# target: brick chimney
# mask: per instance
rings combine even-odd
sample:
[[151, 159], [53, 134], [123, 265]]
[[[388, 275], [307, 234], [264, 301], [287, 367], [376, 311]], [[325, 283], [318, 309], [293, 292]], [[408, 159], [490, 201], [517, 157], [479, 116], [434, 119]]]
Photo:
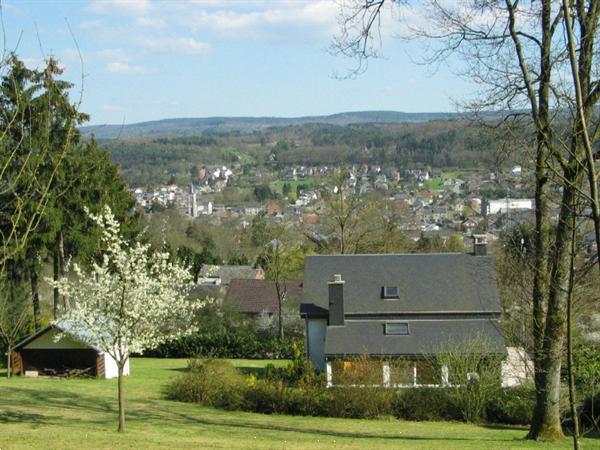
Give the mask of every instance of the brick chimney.
[[340, 274], [335, 274], [332, 281], [328, 283], [329, 293], [329, 326], [345, 326], [344, 313], [344, 299], [343, 294], [344, 282]]
[[487, 256], [487, 240], [485, 234], [472, 234], [473, 244], [473, 254], [476, 256]]

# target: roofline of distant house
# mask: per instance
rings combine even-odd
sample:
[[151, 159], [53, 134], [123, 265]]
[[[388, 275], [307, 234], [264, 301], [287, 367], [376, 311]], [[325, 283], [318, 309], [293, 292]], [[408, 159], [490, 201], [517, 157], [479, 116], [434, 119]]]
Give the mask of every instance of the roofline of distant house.
[[[410, 357], [414, 359], [427, 359], [432, 355], [443, 353], [443, 351], [429, 351], [431, 352], [419, 353], [364, 353], [366, 352], [358, 353], [329, 353], [325, 352], [325, 358], [337, 358], [356, 357], [360, 357], [366, 355], [377, 357]], [[501, 350], [495, 351], [483, 351], [480, 353], [491, 354], [506, 354], [507, 352], [505, 348], [502, 352]]]
[[446, 256], [455, 255], [472, 255], [472, 252], [443, 252], [437, 253], [434, 252], [430, 253], [374, 253], [346, 254], [319, 255], [308, 255], [307, 258], [320, 258], [343, 257], [357, 257], [388, 256], [386, 257], [395, 256], [431, 256], [435, 255], [439, 256], [442, 255]]
[[[474, 315], [479, 316], [484, 316], [480, 318], [496, 318], [502, 314], [501, 310], [484, 311], [478, 310], [473, 311], [401, 311], [379, 312], [359, 312], [345, 313], [345, 318], [349, 320], [366, 318], [371, 319], [385, 319], [391, 317], [396, 317], [400, 318], [404, 316], [412, 317], [414, 321], [416, 316], [422, 316], [426, 320], [432, 316], [453, 316], [453, 320], [457, 320], [456, 316], [464, 315], [466, 320], [467, 318], [472, 320]], [[329, 314], [323, 311], [317, 312], [301, 312], [301, 317], [327, 317]], [[432, 321], [436, 319], [428, 319]]]
[[474, 310], [456, 311], [458, 310], [446, 311], [441, 310], [439, 311], [398, 311], [366, 312], [359, 312], [345, 313], [345, 317], [350, 318], [357, 318], [379, 316], [385, 316], [387, 317], [391, 315], [397, 316], [401, 316], [405, 315], [410, 316], [421, 315], [425, 316], [442, 315], [446, 316], [450, 315], [454, 316], [459, 315], [471, 316], [474, 315], [495, 316], [501, 314], [502, 310]]

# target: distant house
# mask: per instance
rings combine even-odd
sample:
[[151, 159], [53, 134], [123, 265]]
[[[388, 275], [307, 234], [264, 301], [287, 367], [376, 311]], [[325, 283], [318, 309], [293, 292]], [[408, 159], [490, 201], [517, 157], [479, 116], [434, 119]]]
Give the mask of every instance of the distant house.
[[254, 202], [250, 202], [245, 204], [244, 204], [242, 208], [242, 213], [249, 216], [255, 216], [259, 214], [265, 210], [265, 206], [260, 203]]
[[472, 232], [477, 226], [477, 222], [473, 219], [472, 218], [468, 218], [463, 221], [462, 220], [461, 227], [462, 231], [468, 232]]
[[[278, 312], [278, 298], [275, 284], [272, 280], [256, 279], [233, 279], [230, 283], [228, 292], [225, 298], [225, 303], [233, 304], [243, 313], [249, 316], [257, 316], [262, 313], [275, 314]], [[283, 286], [286, 302], [297, 302], [300, 300], [302, 291], [302, 282], [298, 281], [286, 281]]]
[[204, 286], [219, 286], [223, 285], [228, 286], [232, 279], [264, 279], [264, 273], [263, 269], [259, 267], [255, 268], [248, 265], [212, 265], [204, 264], [199, 272], [198, 284]]
[[[81, 326], [69, 321], [56, 321], [15, 345], [11, 352], [11, 369], [13, 374], [27, 376], [57, 376], [73, 374], [82, 374], [107, 379], [117, 377], [118, 373], [117, 362], [108, 354], [97, 347], [98, 337], [88, 331], [82, 330]], [[129, 360], [125, 367], [125, 375], [129, 375]]]
[[[490, 343], [492, 353], [506, 354], [506, 349], [499, 325], [501, 309], [493, 262], [485, 253], [485, 241], [479, 238], [475, 243], [475, 254], [397, 254], [309, 256], [306, 261], [302, 300], [300, 310], [306, 324], [306, 348], [308, 357], [318, 369], [326, 371], [329, 387], [337, 382], [333, 367], [344, 367], [351, 364], [352, 359], [363, 355], [383, 359], [382, 384], [388, 386], [444, 385], [443, 369], [439, 379], [431, 380], [431, 371], [421, 365], [425, 359], [444, 351], [444, 347], [450, 344], [460, 345], [479, 335]], [[389, 360], [404, 361], [404, 374], [390, 371]]]

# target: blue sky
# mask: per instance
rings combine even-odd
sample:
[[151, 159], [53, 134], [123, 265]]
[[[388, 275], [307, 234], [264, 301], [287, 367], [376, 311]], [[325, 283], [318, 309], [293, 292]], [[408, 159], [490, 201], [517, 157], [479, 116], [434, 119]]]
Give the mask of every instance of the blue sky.
[[[382, 58], [370, 62], [368, 70], [358, 78], [341, 80], [333, 76], [353, 67], [354, 62], [330, 54], [328, 48], [337, 28], [338, 5], [332, 0], [261, 1], [211, 0], [167, 1], [133, 0], [55, 1], [3, 0], [2, 5], [8, 50], [14, 49], [31, 66], [39, 65], [45, 55], [54, 54], [65, 67], [64, 77], [77, 84], [71, 95], [78, 99], [84, 74], [82, 111], [91, 114], [91, 124], [128, 123], [176, 117], [236, 116], [302, 116], [361, 110], [393, 110], [411, 112], [454, 111], [452, 100], [466, 96], [473, 88], [443, 67], [435, 72], [410, 60], [418, 58], [422, 50], [416, 43], [404, 44], [394, 37], [401, 26], [397, 21], [398, 13], [384, 20]], [[83, 72], [75, 41], [83, 59]]]

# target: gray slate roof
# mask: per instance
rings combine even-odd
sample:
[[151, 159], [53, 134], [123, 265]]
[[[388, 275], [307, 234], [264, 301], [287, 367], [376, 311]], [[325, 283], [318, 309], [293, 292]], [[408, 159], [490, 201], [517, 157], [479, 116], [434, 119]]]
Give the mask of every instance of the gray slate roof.
[[[251, 314], [257, 314], [265, 311], [271, 313], [277, 312], [279, 308], [277, 293], [274, 281], [268, 280], [244, 279], [233, 279], [230, 284], [228, 292], [224, 301], [232, 302], [238, 306], [241, 312]], [[299, 281], [293, 281], [289, 280], [284, 283], [287, 294], [286, 302], [296, 302], [300, 299], [302, 290], [302, 283]]]
[[[435, 312], [484, 312], [500, 314], [501, 308], [493, 261], [489, 257], [458, 253], [444, 254], [397, 254], [308, 256], [306, 261], [302, 301], [304, 311], [315, 309], [328, 309], [328, 281], [332, 280], [334, 274], [340, 274], [345, 282], [344, 289], [344, 314], [394, 314], [414, 312], [430, 313]], [[381, 298], [381, 290], [383, 286], [397, 286], [399, 290], [399, 300], [385, 300]]]
[[443, 353], [450, 345], [454, 346], [473, 340], [483, 339], [486, 345], [482, 352], [505, 353], [505, 345], [499, 329], [499, 324], [497, 320], [483, 319], [445, 320], [405, 320], [409, 325], [410, 334], [406, 335], [384, 335], [384, 328], [385, 320], [346, 320], [345, 326], [331, 326], [327, 327], [325, 350], [326, 356], [360, 355], [365, 354], [382, 356], [391, 355], [399, 356], [404, 355], [415, 355]]

